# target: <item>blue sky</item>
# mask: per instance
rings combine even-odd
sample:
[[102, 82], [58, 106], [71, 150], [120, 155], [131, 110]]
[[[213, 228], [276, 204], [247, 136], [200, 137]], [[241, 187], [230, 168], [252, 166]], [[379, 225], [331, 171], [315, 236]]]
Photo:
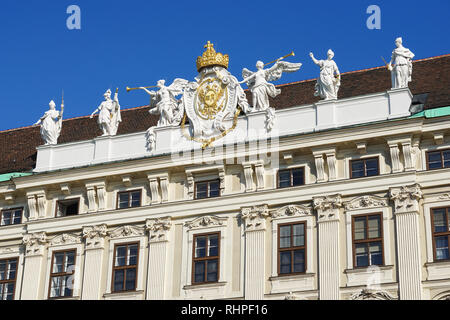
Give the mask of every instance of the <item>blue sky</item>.
[[[65, 93], [65, 119], [89, 115], [101, 103], [103, 94], [109, 87], [113, 90], [118, 86], [121, 106], [125, 108], [147, 105], [149, 101], [148, 95], [142, 91], [126, 92], [125, 86], [154, 85], [158, 79], [166, 79], [169, 83], [175, 78], [193, 79], [196, 75], [195, 59], [200, 55], [207, 40], [211, 40], [219, 51], [230, 55], [230, 71], [240, 79], [242, 68], [255, 69], [256, 60], [268, 62], [295, 50], [296, 56], [287, 61], [304, 63], [301, 71], [283, 77], [277, 84], [316, 78], [319, 70], [311, 61], [308, 54], [312, 50], [317, 58], [325, 58], [327, 49], [332, 48], [336, 54], [335, 59], [342, 73], [382, 65], [381, 56], [388, 60], [397, 36], [403, 36], [405, 46], [411, 49], [418, 59], [450, 53], [449, 30], [450, 0], [408, 1], [404, 2], [379, 0], [305, 1], [233, 1], [175, 1], [129, 0], [125, 1], [87, 0], [48, 0], [32, 1], [2, 0], [0, 15], [0, 102], [3, 115], [0, 119], [0, 130], [32, 125], [48, 108], [49, 100], [54, 99], [59, 107], [63, 88]], [[66, 27], [67, 7], [73, 4], [81, 7], [81, 30], [70, 30]], [[367, 7], [373, 4], [381, 7], [381, 30], [370, 30], [366, 27]]]

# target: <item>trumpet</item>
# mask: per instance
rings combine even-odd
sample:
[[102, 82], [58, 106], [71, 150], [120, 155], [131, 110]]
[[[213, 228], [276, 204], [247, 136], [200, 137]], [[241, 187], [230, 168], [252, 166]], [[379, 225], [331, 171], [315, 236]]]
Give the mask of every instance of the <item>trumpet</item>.
[[287, 55], [286, 55], [281, 58], [270, 62], [264, 65], [265, 66], [269, 65], [276, 62], [280, 60], [282, 60], [291, 56], [295, 56], [295, 54], [293, 50], [292, 52]]
[[[126, 87], [126, 91], [129, 92], [133, 90], [138, 90], [142, 88], [140, 87], [132, 88], [128, 87]], [[142, 87], [147, 89], [152, 88], [157, 88], [157, 86], [149, 86], [145, 87]]]

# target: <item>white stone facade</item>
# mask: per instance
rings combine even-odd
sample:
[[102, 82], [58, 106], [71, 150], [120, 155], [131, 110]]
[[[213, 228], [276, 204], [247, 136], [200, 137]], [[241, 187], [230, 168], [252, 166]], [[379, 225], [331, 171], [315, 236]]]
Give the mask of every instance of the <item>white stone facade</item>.
[[[435, 262], [431, 215], [431, 209], [450, 206], [450, 169], [427, 170], [426, 151], [450, 149], [450, 118], [446, 116], [438, 119], [406, 118], [412, 95], [407, 88], [396, 91], [277, 111], [278, 133], [274, 150], [272, 141], [254, 145], [246, 136], [247, 143], [228, 150], [219, 144], [216, 149], [189, 153], [189, 157], [173, 156], [167, 145], [159, 145], [162, 136], [157, 137], [155, 154], [146, 154], [145, 133], [103, 138], [63, 145], [39, 147], [36, 174], [0, 183], [0, 209], [24, 207], [22, 224], [0, 227], [0, 259], [19, 258], [14, 299], [48, 299], [53, 252], [76, 249], [73, 296], [65, 299], [301, 299], [444, 299], [450, 295], [450, 262]], [[352, 216], [381, 213], [384, 264], [376, 268], [356, 268], [353, 261]], [[305, 224], [305, 272], [283, 276], [278, 272], [278, 226], [297, 222]], [[192, 283], [193, 245], [196, 234], [220, 234], [218, 282], [198, 284]], [[125, 292], [113, 292], [111, 283], [115, 244], [137, 243], [137, 272], [135, 289]], [[379, 175], [351, 180], [350, 160], [379, 158]], [[304, 185], [278, 189], [278, 170], [304, 168]], [[219, 180], [220, 197], [195, 200], [196, 183]], [[118, 210], [118, 192], [141, 191], [141, 206]], [[58, 201], [79, 198], [79, 213], [73, 216], [55, 217]], [[356, 106], [364, 109], [357, 114], [367, 119], [344, 118]], [[169, 135], [178, 128], [156, 128], [156, 135]], [[295, 122], [296, 116], [318, 118], [318, 122]], [[264, 121], [264, 115], [255, 115], [241, 122]], [[442, 137], [436, 145], [436, 135]]]

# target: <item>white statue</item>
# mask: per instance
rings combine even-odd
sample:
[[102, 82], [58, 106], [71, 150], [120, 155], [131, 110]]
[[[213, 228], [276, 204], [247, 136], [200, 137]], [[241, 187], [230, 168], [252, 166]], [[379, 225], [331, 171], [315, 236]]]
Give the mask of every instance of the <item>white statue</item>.
[[256, 63], [257, 72], [252, 72], [244, 67], [242, 74], [244, 80], [239, 83], [241, 84], [245, 82], [251, 90], [253, 99], [253, 111], [265, 111], [270, 107], [269, 100], [269, 96], [274, 98], [280, 94], [281, 90], [277, 88], [272, 84], [267, 81], [274, 81], [279, 80], [284, 72], [288, 72], [289, 73], [298, 71], [302, 65], [301, 63], [292, 63], [281, 61], [284, 58], [279, 58], [272, 67], [268, 69], [264, 69], [264, 64], [261, 60]]
[[146, 133], [146, 139], [147, 143], [146, 146], [148, 151], [151, 152], [155, 150], [156, 146], [156, 134], [154, 130], [154, 127], [152, 127], [148, 129]]
[[341, 84], [340, 80], [340, 73], [335, 61], [332, 60], [334, 56], [334, 52], [330, 49], [327, 53], [327, 60], [317, 60], [311, 51], [310, 56], [314, 63], [320, 67], [320, 75], [317, 81], [315, 88], [315, 96], [319, 96], [323, 99], [327, 100], [336, 99], [338, 98], [338, 92]]
[[175, 79], [173, 83], [169, 87], [165, 86], [165, 80], [159, 80], [156, 85], [159, 89], [157, 92], [148, 90], [144, 87], [139, 87], [151, 96], [151, 100], [149, 113], [155, 115], [160, 115], [160, 118], [156, 127], [172, 126], [176, 126], [180, 124], [184, 113], [184, 109], [181, 101], [177, 100], [175, 97], [183, 93], [183, 91], [189, 82], [183, 79]]
[[99, 126], [103, 133], [102, 137], [103, 136], [116, 136], [120, 122], [122, 122], [120, 106], [118, 98], [118, 89], [117, 89], [113, 101], [111, 98], [111, 91], [109, 88], [104, 95], [105, 101], [103, 101], [99, 107], [91, 114], [90, 118], [94, 118], [93, 117], [95, 113], [99, 112], [98, 122]]
[[[392, 88], [404, 88], [408, 87], [408, 83], [411, 82], [412, 72], [412, 60], [415, 55], [407, 48], [403, 47], [402, 42], [402, 38], [400, 37], [396, 39], [395, 43], [397, 47], [392, 53], [392, 57], [390, 62], [388, 66], [389, 71], [391, 71], [392, 83]], [[394, 66], [392, 65], [394, 62]]]
[[52, 100], [49, 104], [50, 109], [41, 117], [39, 121], [34, 124], [34, 126], [41, 125], [40, 132], [43, 139], [46, 145], [56, 145], [61, 132], [62, 124], [62, 120], [64, 108], [64, 103], [62, 103], [60, 112], [55, 109], [55, 102]]

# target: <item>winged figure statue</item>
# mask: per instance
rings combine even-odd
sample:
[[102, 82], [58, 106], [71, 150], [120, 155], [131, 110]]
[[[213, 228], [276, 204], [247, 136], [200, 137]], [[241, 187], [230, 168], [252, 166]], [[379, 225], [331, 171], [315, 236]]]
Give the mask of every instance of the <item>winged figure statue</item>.
[[150, 108], [149, 113], [155, 115], [160, 115], [160, 118], [156, 127], [172, 126], [176, 126], [180, 124], [184, 113], [184, 108], [182, 103], [175, 97], [182, 94], [189, 81], [182, 79], [175, 79], [173, 83], [169, 86], [165, 86], [165, 80], [159, 80], [157, 83], [158, 91], [151, 91], [143, 87], [139, 87], [151, 96]]
[[301, 63], [293, 63], [281, 61], [284, 58], [279, 58], [271, 68], [264, 69], [264, 64], [261, 60], [256, 63], [257, 72], [253, 72], [245, 68], [243, 69], [242, 74], [244, 80], [240, 84], [246, 82], [251, 91], [253, 99], [253, 111], [265, 111], [270, 107], [269, 96], [274, 98], [280, 94], [281, 90], [276, 88], [273, 84], [268, 82], [279, 80], [284, 72], [289, 73], [298, 71], [302, 65]]

